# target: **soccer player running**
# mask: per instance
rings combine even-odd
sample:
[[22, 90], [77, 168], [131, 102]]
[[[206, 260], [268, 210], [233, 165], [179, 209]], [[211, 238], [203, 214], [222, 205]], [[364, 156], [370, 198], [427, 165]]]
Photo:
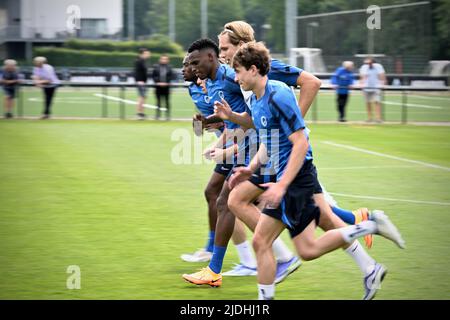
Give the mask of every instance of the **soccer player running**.
[[[250, 228], [254, 231], [260, 215], [254, 203], [264, 190], [259, 185], [263, 183], [277, 181], [272, 172], [267, 170], [262, 173], [253, 174], [249, 180], [243, 182], [230, 192], [228, 204], [230, 210]], [[353, 212], [339, 208], [333, 198], [328, 194], [317, 180], [314, 189], [314, 201], [321, 211], [319, 226], [325, 231], [345, 226], [345, 223], [356, 224], [369, 218], [369, 212], [367, 208], [358, 209]], [[301, 85], [300, 96], [300, 109], [303, 117], [308, 110], [318, 90], [317, 78], [303, 70], [290, 66], [285, 65], [279, 61], [271, 59], [271, 65], [267, 78], [279, 80], [290, 86]], [[245, 21], [233, 21], [225, 25], [219, 36], [219, 43], [221, 58], [229, 62], [238, 49], [245, 43], [254, 41], [253, 30]], [[366, 298], [375, 294], [376, 287], [366, 285], [372, 281], [377, 263], [356, 241], [345, 249], [347, 253], [357, 264], [364, 276], [363, 281]], [[238, 115], [231, 120], [227, 114], [223, 113], [222, 117], [240, 124], [245, 127], [252, 127], [253, 123], [240, 122]], [[372, 245], [372, 234], [367, 234], [364, 238], [368, 247]], [[223, 104], [218, 103], [218, 109], [225, 110]], [[380, 267], [378, 273], [384, 271]], [[280, 282], [277, 276], [276, 283]], [[229, 106], [227, 110], [231, 113]]]
[[[229, 65], [219, 63], [219, 48], [211, 39], [200, 39], [192, 43], [188, 51], [190, 54], [189, 58], [193, 70], [197, 77], [202, 80], [206, 79], [206, 85], [209, 99], [213, 102], [224, 99], [228, 101], [233, 111], [240, 113], [245, 111], [246, 105], [239, 85], [234, 80], [234, 71]], [[220, 274], [227, 246], [235, 225], [235, 216], [230, 212], [227, 204], [229, 191], [228, 184], [225, 182], [217, 200], [217, 218], [213, 256], [212, 257], [208, 267], [204, 268], [199, 272], [192, 274], [184, 274], [183, 278], [188, 281], [195, 284], [204, 284], [214, 286], [220, 286], [222, 282], [222, 275]], [[286, 271], [290, 265], [297, 264], [298, 268], [298, 259], [288, 249], [281, 239], [277, 239], [274, 243], [273, 249], [280, 263], [278, 265], [278, 277], [283, 277], [287, 276]], [[229, 157], [229, 154], [224, 154], [223, 146], [231, 147], [226, 150], [233, 150], [233, 148], [238, 148], [238, 144], [222, 143], [224, 137], [234, 137], [233, 130], [239, 129], [239, 125], [229, 121], [225, 121], [225, 129], [217, 144], [206, 153], [209, 158], [222, 159], [222, 156]], [[233, 165], [235, 164], [234, 151], [231, 155]], [[226, 165], [231, 162], [225, 161]]]
[[[270, 70], [267, 77], [272, 80], [278, 80], [292, 87], [300, 86], [300, 92], [298, 102], [301, 113], [304, 118], [318, 92], [321, 84], [320, 80], [310, 73], [304, 70], [291, 66], [287, 65], [280, 61], [275, 59], [270, 59]], [[369, 218], [369, 210], [363, 207], [353, 211], [346, 210], [338, 207], [332, 196], [328, 194], [323, 186], [319, 183], [316, 187], [314, 194], [314, 200], [321, 210], [325, 218], [321, 218], [323, 226], [330, 228], [336, 223], [340, 222], [333, 218], [333, 212], [346, 223], [351, 224], [356, 224]], [[255, 41], [253, 28], [246, 21], [233, 21], [224, 25], [224, 28], [218, 36], [219, 41], [220, 57], [229, 64], [237, 50], [244, 44], [250, 42]], [[255, 179], [243, 183], [236, 192], [235, 190], [230, 196], [229, 204], [234, 214], [240, 215], [235, 210], [251, 210], [253, 199], [259, 195], [261, 191], [253, 183]], [[372, 234], [364, 237], [365, 242], [368, 248], [371, 248], [373, 241]], [[254, 224], [258, 217], [254, 218], [253, 222]]]
[[[181, 255], [182, 260], [189, 262], [207, 262], [211, 259], [213, 251], [217, 216], [216, 202], [226, 177], [230, 172], [232, 165], [222, 164], [217, 164], [205, 191], [208, 206], [209, 236], [206, 246], [192, 254], [185, 254]], [[223, 129], [224, 122], [207, 123], [206, 118], [214, 114], [214, 109], [213, 102], [209, 98], [205, 89], [198, 83], [198, 79], [192, 70], [189, 60], [189, 54], [187, 54], [183, 61], [182, 75], [185, 81], [191, 82], [188, 88], [190, 96], [200, 113], [195, 115], [193, 119], [194, 129], [201, 134], [203, 130], [203, 125], [209, 131], [213, 131], [220, 136]], [[241, 262], [228, 272], [228, 275], [239, 276], [252, 276], [256, 275], [256, 261], [253, 255], [252, 249], [246, 238], [245, 228], [242, 222], [237, 219], [233, 233], [232, 238], [237, 250], [240, 261]]]
[[[399, 232], [382, 211], [373, 211], [369, 221], [328, 231], [316, 240], [314, 233], [321, 212], [313, 201], [314, 189], [317, 183], [317, 173], [313, 163], [312, 150], [305, 132], [305, 124], [296, 103], [295, 94], [283, 83], [267, 79], [270, 66], [269, 52], [262, 43], [249, 43], [242, 46], [233, 58], [233, 66], [236, 71], [236, 79], [245, 90], [251, 90], [254, 94], [251, 98], [251, 107], [247, 110], [263, 144], [247, 168], [237, 168], [229, 183], [231, 188], [248, 179], [268, 158], [276, 171], [276, 182], [263, 184], [260, 186], [267, 189], [259, 198], [265, 205], [256, 227], [252, 245], [256, 252], [258, 271], [258, 287], [259, 299], [273, 299], [275, 291], [275, 261], [271, 248], [273, 241], [287, 227], [298, 253], [305, 260], [316, 259], [324, 254], [349, 245], [356, 239], [367, 234], [379, 234], [397, 244], [400, 248], [404, 248], [404, 242]], [[370, 286], [377, 288], [386, 272], [382, 265], [376, 264]], [[363, 298], [372, 299], [377, 290], [373, 290]]]

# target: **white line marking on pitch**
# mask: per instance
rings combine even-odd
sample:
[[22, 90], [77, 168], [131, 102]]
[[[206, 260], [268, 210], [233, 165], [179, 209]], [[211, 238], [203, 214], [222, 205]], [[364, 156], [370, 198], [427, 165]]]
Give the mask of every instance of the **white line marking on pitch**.
[[369, 154], [382, 157], [388, 158], [396, 160], [401, 161], [417, 164], [427, 167], [444, 170], [446, 171], [450, 171], [449, 167], [442, 166], [430, 163], [399, 157], [387, 154], [377, 152], [368, 150], [366, 149], [355, 147], [347, 145], [335, 143], [330, 141], [322, 141], [322, 143], [330, 145], [337, 147], [351, 150]]
[[[426, 105], [418, 104], [406, 103], [405, 105], [408, 107], [424, 108], [429, 109], [443, 109], [442, 107]], [[384, 103], [382, 104], [395, 105], [401, 106], [404, 104], [399, 102], [387, 101], [386, 100], [382, 102]]]
[[425, 201], [418, 200], [402, 199], [390, 198], [380, 197], [368, 196], [364, 195], [358, 196], [359, 195], [346, 194], [330, 192], [331, 195], [335, 196], [339, 196], [352, 198], [365, 199], [379, 200], [388, 201], [405, 202], [423, 204], [430, 204], [437, 205], [450, 206], [450, 202], [445, 202]]
[[[117, 98], [119, 97], [110, 96], [102, 94], [97, 93], [93, 95], [101, 98], [105, 98], [109, 100], [118, 101], [124, 102], [125, 104], [136, 105], [137, 105], [137, 102], [135, 101], [125, 99]], [[143, 105], [145, 108], [154, 109], [158, 109], [158, 107], [154, 105], [145, 104]], [[166, 108], [161, 108], [160, 110], [164, 111], [168, 110]]]
[[449, 101], [450, 99], [450, 95], [449, 97], [441, 96], [431, 96], [417, 95], [409, 94], [409, 96], [413, 97], [426, 99], [439, 100]]
[[[83, 99], [75, 99], [72, 101], [73, 99], [71, 98], [66, 98], [68, 99], [62, 98], [54, 98], [54, 101], [57, 102], [73, 104], [92, 104], [92, 100], [93, 101], [95, 100]], [[28, 98], [28, 101], [33, 102], [38, 102], [40, 103], [44, 101], [42, 98]]]
[[394, 166], [361, 166], [343, 167], [319, 167], [321, 171], [322, 170], [346, 170], [365, 169], [370, 169], [389, 168], [412, 168], [417, 166], [396, 166], [392, 165]]

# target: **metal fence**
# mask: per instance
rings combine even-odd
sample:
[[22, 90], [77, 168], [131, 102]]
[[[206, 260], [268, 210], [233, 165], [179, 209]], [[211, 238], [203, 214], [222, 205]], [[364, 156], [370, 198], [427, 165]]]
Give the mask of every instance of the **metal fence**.
[[[411, 122], [450, 122], [450, 87], [431, 87], [393, 86], [385, 86], [381, 88], [381, 100], [383, 121], [396, 122], [404, 124]], [[126, 100], [127, 90], [136, 88], [136, 84], [132, 83], [84, 83], [62, 82], [60, 87], [69, 88], [81, 88], [80, 93], [87, 88], [99, 89], [97, 97], [101, 98], [100, 103], [100, 112], [93, 117], [100, 118], [112, 118], [127, 119], [127, 104], [131, 104], [130, 100]], [[310, 109], [306, 119], [313, 122], [324, 121], [336, 121], [335, 112], [335, 100], [334, 93], [335, 89], [331, 86], [323, 86]], [[33, 87], [32, 81], [25, 81], [18, 86], [16, 109], [18, 117], [21, 118], [26, 116], [25, 108], [24, 87]], [[350, 94], [358, 105], [358, 117], [349, 117], [348, 121], [360, 121], [365, 115], [364, 101], [360, 93], [361, 88], [353, 88]], [[184, 106], [174, 104], [173, 109], [189, 106], [190, 109], [185, 111], [181, 117], [187, 119], [194, 110], [193, 104], [190, 100], [187, 91], [182, 90], [180, 94], [183, 100], [178, 103]], [[114, 90], [117, 97], [113, 99], [118, 102], [118, 112], [110, 112], [109, 92]], [[418, 98], [423, 99], [435, 99], [430, 101], [437, 101], [439, 105], [431, 105], [416, 103]], [[173, 83], [171, 88], [188, 88], [186, 83]], [[419, 110], [426, 116], [418, 117], [412, 115]], [[154, 88], [155, 84], [148, 84], [147, 88]], [[389, 116], [393, 111], [395, 107], [395, 116]], [[97, 106], [97, 101], [92, 104]], [[80, 118], [86, 116], [80, 114]], [[137, 91], [133, 90], [133, 95]]]

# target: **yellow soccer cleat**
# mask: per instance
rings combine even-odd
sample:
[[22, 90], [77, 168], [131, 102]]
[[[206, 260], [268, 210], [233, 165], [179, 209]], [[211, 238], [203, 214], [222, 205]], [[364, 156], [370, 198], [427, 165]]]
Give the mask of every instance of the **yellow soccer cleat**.
[[217, 287], [221, 286], [222, 282], [222, 276], [223, 275], [214, 273], [209, 267], [204, 267], [206, 268], [203, 268], [198, 272], [191, 274], [183, 274], [182, 277], [187, 281], [194, 284], [199, 285], [209, 285], [212, 287]]
[[[363, 221], [369, 220], [369, 210], [366, 208], [359, 208], [359, 209], [352, 211], [355, 216], [355, 224], [357, 224]], [[373, 235], [371, 234], [364, 236], [364, 240], [367, 247], [369, 250], [372, 246], [373, 242]]]

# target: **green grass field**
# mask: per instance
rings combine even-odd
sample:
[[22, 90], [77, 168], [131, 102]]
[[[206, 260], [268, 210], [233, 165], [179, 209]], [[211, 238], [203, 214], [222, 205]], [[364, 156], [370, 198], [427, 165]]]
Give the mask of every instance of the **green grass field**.
[[[180, 260], [180, 254], [193, 251], [204, 245], [207, 233], [206, 204], [203, 198], [203, 190], [213, 167], [212, 163], [176, 165], [171, 162], [171, 151], [178, 141], [171, 141], [171, 135], [176, 130], [192, 131], [189, 122], [170, 122], [101, 120], [0, 120], [0, 299], [257, 299], [256, 278], [225, 278], [221, 288], [197, 287], [184, 282], [180, 274], [194, 271], [206, 265], [202, 263], [189, 264]], [[389, 273], [378, 294], [377, 299], [450, 299], [449, 209], [450, 205], [450, 127], [332, 125], [311, 125], [311, 140], [321, 181], [344, 208], [353, 209], [363, 206], [385, 210], [400, 229], [407, 243], [407, 249], [403, 251], [387, 240], [376, 237], [370, 254], [388, 267]], [[354, 262], [342, 251], [336, 251], [315, 261], [305, 262], [299, 270], [277, 287], [276, 299], [359, 299], [363, 296], [362, 277]], [[78, 265], [81, 269], [81, 290], [68, 290], [66, 286], [68, 265]], [[224, 266], [225, 271], [238, 261], [235, 248], [230, 243]], [[392, 158], [346, 149], [347, 145], [398, 157]], [[29, 110], [41, 107], [26, 105]]]
[[[104, 111], [102, 97], [98, 94], [103, 94], [113, 98], [121, 98], [119, 89], [113, 87], [104, 92], [99, 88], [71, 88], [65, 87], [57, 90], [53, 107], [53, 115], [63, 117], [101, 117]], [[438, 122], [450, 122], [450, 92], [409, 92], [407, 98], [407, 121]], [[316, 120], [327, 121], [334, 121], [338, 118], [334, 93], [329, 91], [321, 91], [317, 99], [316, 104], [312, 106], [306, 120], [310, 120], [316, 113]], [[190, 99], [186, 89], [176, 89], [171, 96], [172, 106], [172, 117], [177, 118], [191, 118], [194, 111], [194, 107]], [[41, 89], [26, 87], [22, 91], [23, 115], [28, 116], [38, 116], [42, 112], [43, 104]], [[384, 116], [386, 121], [401, 122], [402, 106], [402, 93], [390, 92], [385, 92]], [[365, 104], [361, 92], [354, 91], [350, 96], [347, 108], [347, 119], [351, 121], [359, 121], [366, 120]], [[107, 117], [116, 118], [120, 117], [120, 102], [112, 100], [106, 100], [105, 108]], [[137, 97], [135, 88], [126, 88], [124, 99], [135, 102]], [[130, 104], [124, 104], [126, 118], [133, 118], [136, 112], [134, 106]], [[153, 90], [151, 88], [147, 102], [152, 105], [156, 105]], [[152, 109], [147, 109], [147, 114], [152, 117], [156, 112]]]

